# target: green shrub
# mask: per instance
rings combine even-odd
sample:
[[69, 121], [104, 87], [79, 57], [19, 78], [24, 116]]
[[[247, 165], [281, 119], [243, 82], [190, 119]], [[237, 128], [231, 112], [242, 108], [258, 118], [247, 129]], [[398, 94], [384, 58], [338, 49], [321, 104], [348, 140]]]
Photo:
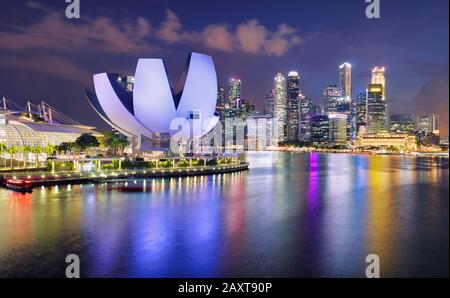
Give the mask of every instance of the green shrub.
[[178, 163], [178, 166], [181, 167], [188, 167], [189, 165], [189, 161], [184, 159], [182, 161], [181, 159]]

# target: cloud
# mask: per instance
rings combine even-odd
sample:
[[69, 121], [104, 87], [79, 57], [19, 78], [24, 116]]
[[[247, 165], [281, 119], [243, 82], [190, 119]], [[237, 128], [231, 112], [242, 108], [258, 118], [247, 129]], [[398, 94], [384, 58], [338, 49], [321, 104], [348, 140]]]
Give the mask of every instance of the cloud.
[[229, 52], [233, 50], [234, 46], [234, 38], [233, 34], [229, 31], [227, 25], [210, 25], [205, 28], [202, 33], [202, 39], [204, 43], [207, 47], [224, 51]]
[[45, 12], [49, 12], [52, 10], [49, 7], [45, 6], [38, 2], [33, 1], [29, 1], [24, 5], [28, 8], [33, 9]]
[[63, 18], [60, 13], [50, 12], [40, 21], [34, 24], [20, 27], [16, 27], [14, 31], [0, 32], [0, 40], [5, 40], [9, 41], [0, 44], [0, 49], [16, 51], [35, 49], [49, 49], [59, 51], [69, 52], [82, 50], [107, 52], [114, 53], [147, 53], [156, 49], [153, 45], [145, 41], [144, 37], [151, 33], [151, 27], [149, 22], [144, 18], [138, 17], [135, 22], [121, 22], [115, 23], [111, 19], [103, 17], [95, 18], [91, 20], [85, 20], [75, 23]]
[[205, 47], [228, 52], [242, 52], [255, 55], [262, 54], [276, 56], [281, 56], [287, 52], [291, 47], [298, 44], [302, 41], [297, 34], [297, 29], [291, 27], [284, 23], [280, 24], [276, 31], [271, 31], [257, 20], [252, 19], [235, 26], [234, 32], [229, 24], [211, 24], [199, 31], [191, 31], [185, 30], [178, 16], [172, 10], [166, 10], [166, 18], [155, 33], [153, 37], [169, 43], [200, 43]]
[[12, 67], [16, 69], [20, 69], [33, 72], [47, 74], [66, 78], [77, 83], [86, 84], [89, 80], [92, 74], [88, 71], [82, 68], [81, 68], [71, 61], [67, 59], [44, 54], [39, 54], [32, 57], [25, 57], [27, 58], [16, 56], [1, 56], [0, 61], [0, 65], [7, 67]]
[[182, 31], [183, 27], [178, 17], [175, 13], [170, 10], [166, 10], [166, 19], [161, 25], [159, 29], [156, 33], [156, 37], [167, 42], [171, 43], [189, 41], [193, 42], [197, 40], [200, 36], [198, 32], [192, 31], [187, 31], [183, 30]]
[[178, 16], [172, 10], [166, 10], [166, 18], [159, 26], [153, 27], [145, 17], [138, 17], [134, 20], [114, 20], [105, 17], [83, 18], [76, 22], [65, 19], [61, 13], [33, 1], [26, 2], [26, 7], [46, 12], [45, 16], [36, 23], [10, 28], [12, 30], [0, 32], [0, 40], [5, 40], [9, 42], [0, 44], [0, 49], [15, 51], [34, 49], [50, 49], [63, 52], [70, 52], [82, 50], [124, 54], [146, 54], [159, 50], [154, 44], [154, 39], [170, 43], [180, 43], [199, 44], [205, 47], [227, 52], [242, 52], [255, 55], [261, 54], [275, 56], [282, 56], [292, 47], [300, 43], [301, 39], [297, 34], [297, 29], [291, 27], [284, 23], [280, 24], [276, 31], [271, 31], [257, 20], [252, 19], [235, 26], [234, 31], [231, 25], [225, 24], [211, 24], [198, 31], [185, 30]]

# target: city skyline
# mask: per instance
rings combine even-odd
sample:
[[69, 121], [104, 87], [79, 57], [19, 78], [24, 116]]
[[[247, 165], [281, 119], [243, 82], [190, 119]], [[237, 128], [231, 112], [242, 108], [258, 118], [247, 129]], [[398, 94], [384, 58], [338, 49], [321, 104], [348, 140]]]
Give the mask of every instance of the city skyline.
[[[331, 1], [325, 1], [330, 8], [322, 17], [319, 4], [305, 3], [288, 4], [290, 8], [282, 11], [305, 12], [301, 21], [291, 17], [293, 12], [264, 18], [261, 12], [270, 9], [281, 12], [271, 1], [249, 2], [233, 15], [218, 14], [209, 3], [198, 1], [188, 5], [176, 1], [154, 2], [152, 6], [132, 1], [122, 15], [112, 12], [117, 3], [111, 2], [111, 10], [101, 3], [83, 3], [80, 20], [69, 20], [64, 17], [65, 3], [57, 4], [51, 1], [22, 1], [22, 5], [6, 5], [0, 13], [5, 22], [0, 28], [0, 39], [11, 41], [0, 45], [1, 91], [23, 105], [27, 99], [43, 99], [60, 108], [70, 116], [105, 129], [106, 127], [95, 113], [77, 104], [83, 99], [82, 90], [92, 88], [90, 81], [93, 74], [101, 70], [106, 70], [124, 75], [133, 75], [137, 57], [162, 57], [167, 63], [168, 74], [173, 83], [181, 73], [182, 57], [197, 49], [212, 56], [217, 67], [219, 82], [226, 83], [231, 76], [242, 80], [242, 99], [249, 100], [262, 112], [265, 96], [272, 87], [273, 74], [280, 72], [286, 75], [293, 70], [300, 72], [302, 93], [316, 103], [320, 103], [323, 88], [331, 84], [339, 84], [337, 66], [346, 61], [352, 65], [352, 85], [353, 101], [357, 92], [365, 89], [370, 78], [371, 68], [377, 65], [386, 66], [387, 91], [390, 113], [412, 112], [417, 116], [416, 109], [426, 114], [440, 113], [442, 135], [448, 135], [448, 113], [441, 112], [448, 110], [448, 45], [448, 37], [440, 25], [448, 21], [446, 1], [437, 1], [433, 7], [417, 2], [409, 8], [409, 1], [398, 1], [394, 3], [383, 3], [381, 20], [368, 20], [364, 14], [365, 3], [361, 1], [349, 1], [338, 5]], [[253, 29], [265, 36], [252, 44], [241, 44], [238, 38], [254, 33]], [[344, 11], [348, 12], [350, 20], [336, 21], [337, 16]], [[93, 38], [98, 38], [96, 52], [88, 50]], [[413, 36], [408, 33], [411, 24], [418, 28]], [[10, 16], [18, 14], [24, 18], [9, 21]], [[54, 41], [38, 38], [47, 33]], [[191, 16], [205, 15], [200, 22]], [[400, 13], [403, 25], [396, 24]], [[360, 25], [357, 30], [350, 26], [356, 22]], [[209, 39], [212, 31], [218, 40]], [[23, 80], [27, 82], [27, 88], [21, 88]], [[197, 43], [190, 42], [189, 38], [198, 39]], [[393, 32], [386, 36], [387, 27]], [[384, 31], [382, 39], [377, 31]], [[192, 11], [201, 6], [201, 12]], [[93, 36], [97, 32], [105, 36]], [[99, 53], [102, 59], [95, 59]], [[260, 9], [250, 12], [256, 7]]]

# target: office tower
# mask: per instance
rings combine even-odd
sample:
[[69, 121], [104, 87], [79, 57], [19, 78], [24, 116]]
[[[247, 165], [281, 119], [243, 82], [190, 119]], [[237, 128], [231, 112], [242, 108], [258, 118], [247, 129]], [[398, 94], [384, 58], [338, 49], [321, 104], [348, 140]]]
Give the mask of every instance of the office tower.
[[438, 135], [439, 135], [439, 115], [435, 114], [431, 114], [431, 115], [422, 116], [418, 118], [418, 130], [427, 133], [432, 133]]
[[319, 105], [313, 105], [312, 110], [312, 115], [325, 115], [326, 113], [324, 107], [325, 106]]
[[396, 114], [391, 116], [390, 119], [390, 131], [393, 133], [413, 133], [415, 128], [412, 116], [413, 115], [409, 113], [405, 113], [403, 114]]
[[288, 73], [287, 86], [287, 104], [288, 112], [287, 110], [288, 115], [287, 128], [287, 141], [299, 141], [299, 93], [300, 95], [299, 86], [299, 77], [298, 72], [292, 71]]
[[346, 97], [350, 102], [352, 98], [351, 76], [351, 64], [350, 64], [346, 62], [339, 66], [339, 86], [342, 91], [342, 96]]
[[385, 69], [384, 67], [376, 66], [372, 68], [371, 84], [381, 84], [382, 86], [382, 100], [385, 101], [386, 99], [385, 86], [386, 88], [385, 73]]
[[232, 107], [236, 107], [238, 104], [239, 99], [240, 101], [241, 95], [241, 81], [242, 80], [233, 78], [231, 79], [230, 79], [228, 87], [228, 102], [231, 108]]
[[337, 112], [337, 109], [338, 99], [342, 97], [342, 92], [338, 86], [336, 85], [330, 85], [324, 89], [323, 96], [325, 111], [328, 112]]
[[274, 90], [272, 89], [267, 95], [266, 93], [264, 104], [264, 114], [267, 115], [274, 115]]
[[382, 98], [382, 84], [370, 84], [367, 93], [367, 132], [374, 133], [378, 133], [386, 130], [386, 108], [384, 100]]
[[287, 103], [286, 82], [285, 78], [282, 73], [277, 73], [274, 79], [274, 114], [276, 129], [277, 136], [276, 137], [278, 143], [286, 141], [287, 113]]
[[366, 127], [367, 125], [367, 92], [365, 91], [361, 91], [356, 93], [356, 134], [359, 135], [361, 131], [361, 127]]
[[324, 144], [328, 143], [329, 133], [329, 119], [327, 115], [313, 115], [311, 118], [311, 140], [314, 145]]
[[432, 114], [431, 116], [432, 132], [433, 134], [438, 135], [440, 134], [439, 125], [439, 115], [437, 114]]
[[221, 108], [224, 108], [226, 105], [226, 96], [225, 87], [223, 85], [219, 85], [218, 88], [218, 95], [217, 106]]
[[313, 107], [311, 99], [303, 96], [300, 99], [300, 103], [299, 126], [299, 141], [308, 143], [311, 142], [311, 118], [313, 114]]
[[329, 128], [329, 142], [335, 145], [343, 145], [347, 144], [347, 121], [348, 115], [344, 113], [330, 112], [329, 114], [328, 112]]

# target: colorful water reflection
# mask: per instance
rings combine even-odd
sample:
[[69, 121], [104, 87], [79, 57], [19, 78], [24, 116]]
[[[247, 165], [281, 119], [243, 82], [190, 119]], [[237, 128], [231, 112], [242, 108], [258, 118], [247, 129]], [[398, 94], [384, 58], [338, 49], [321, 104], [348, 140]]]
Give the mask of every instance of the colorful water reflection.
[[[0, 189], [0, 276], [64, 276], [64, 257], [70, 253], [79, 253], [82, 263], [82, 275], [93, 277], [196, 277], [333, 276], [364, 277], [365, 255], [376, 252], [381, 258], [383, 276], [448, 276], [448, 159], [430, 159], [405, 157], [307, 153], [303, 154], [277, 153], [256, 153], [251, 171], [221, 175], [127, 181], [151, 188], [151, 192], [129, 193], [111, 190], [110, 184], [97, 184], [75, 185], [35, 189], [33, 193], [25, 195]], [[252, 165], [252, 153], [248, 155]]]

